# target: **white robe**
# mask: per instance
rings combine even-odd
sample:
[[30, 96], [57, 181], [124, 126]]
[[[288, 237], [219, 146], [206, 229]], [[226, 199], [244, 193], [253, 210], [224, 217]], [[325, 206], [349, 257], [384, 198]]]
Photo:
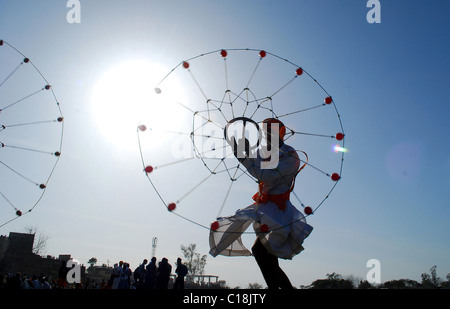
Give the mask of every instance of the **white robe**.
[[[218, 218], [219, 228], [210, 232], [210, 254], [215, 257], [219, 255], [232, 256], [249, 256], [253, 254], [242, 244], [241, 236], [252, 222], [255, 232], [267, 250], [277, 257], [284, 259], [291, 259], [304, 249], [302, 244], [312, 231], [313, 227], [306, 223], [305, 217], [290, 201], [286, 201], [286, 208], [281, 211], [275, 203], [269, 201], [265, 203], [253, 204], [243, 209], [240, 209], [232, 216]], [[260, 155], [256, 158], [247, 158], [242, 163], [250, 174], [263, 184], [261, 193], [275, 195], [287, 192], [290, 188], [300, 166], [300, 161], [297, 153], [293, 148], [284, 144], [280, 147], [278, 167], [271, 169], [262, 169]], [[269, 228], [269, 232], [261, 232], [261, 227], [264, 223]]]

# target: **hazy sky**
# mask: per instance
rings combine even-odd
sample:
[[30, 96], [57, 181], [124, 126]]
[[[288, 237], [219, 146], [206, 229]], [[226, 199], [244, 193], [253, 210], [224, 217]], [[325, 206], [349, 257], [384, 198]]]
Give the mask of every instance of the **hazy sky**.
[[[346, 152], [342, 179], [325, 204], [309, 221], [315, 230], [304, 243], [305, 251], [291, 261], [280, 262], [295, 285], [307, 284], [332, 272], [366, 279], [368, 259], [379, 259], [381, 266], [381, 281], [405, 278], [417, 280], [435, 264], [442, 279], [450, 270], [449, 229], [450, 179], [449, 115], [448, 98], [444, 88], [449, 84], [449, 36], [447, 19], [450, 7], [447, 1], [381, 1], [381, 23], [368, 23], [366, 1], [311, 1], [81, 1], [81, 23], [68, 23], [66, 1], [16, 1], [0, 0], [0, 37], [29, 57], [50, 83], [60, 103], [65, 122], [62, 155], [44, 196], [34, 211], [0, 228], [0, 233], [5, 236], [11, 231], [22, 232], [27, 225], [33, 225], [49, 236], [47, 254], [70, 254], [84, 264], [93, 256], [101, 263], [113, 264], [120, 260], [129, 261], [133, 269], [151, 253], [152, 237], [158, 237], [157, 258], [167, 257], [172, 265], [181, 254], [180, 245], [196, 244], [201, 253], [208, 254], [208, 231], [168, 213], [143, 174], [134, 121], [139, 112], [134, 102], [141, 100], [140, 92], [147, 84], [119, 79], [120, 74], [143, 74], [143, 78], [158, 80], [183, 60], [207, 52], [224, 48], [247, 48], [264, 49], [300, 65], [310, 73], [332, 94], [341, 115], [346, 135]], [[231, 285], [244, 287], [251, 282], [264, 282], [253, 258], [212, 257], [208, 255], [206, 273], [216, 275]], [[15, 215], [10, 206], [1, 204], [2, 214]], [[161, 119], [177, 117], [169, 112], [157, 111]], [[248, 202], [235, 198], [236, 208], [245, 207]], [[117, 91], [110, 99], [108, 89]], [[19, 187], [17, 195], [27, 194]]]

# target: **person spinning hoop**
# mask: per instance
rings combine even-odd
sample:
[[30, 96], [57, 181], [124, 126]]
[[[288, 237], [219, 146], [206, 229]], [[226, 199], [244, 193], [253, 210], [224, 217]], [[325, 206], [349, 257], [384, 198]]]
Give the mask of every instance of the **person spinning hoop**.
[[[227, 140], [234, 150], [234, 154], [241, 164], [246, 168], [247, 172], [257, 179], [259, 185], [257, 193], [253, 196], [254, 204], [239, 210], [232, 216], [219, 218], [212, 226], [210, 234], [210, 254], [215, 257], [220, 254], [230, 256], [246, 256], [253, 255], [260, 269], [269, 289], [283, 289], [292, 288], [289, 278], [279, 266], [278, 258], [290, 260], [304, 249], [302, 244], [312, 231], [313, 227], [306, 223], [305, 217], [290, 201], [290, 194], [294, 188], [296, 176], [307, 164], [301, 165], [301, 161], [296, 150], [284, 143], [286, 128], [282, 122], [275, 118], [268, 118], [263, 121], [263, 132], [266, 137], [267, 146], [259, 148], [256, 155], [250, 151], [249, 141], [244, 137], [238, 141], [233, 137]], [[242, 245], [241, 236], [252, 222], [257, 238], [250, 252]]]

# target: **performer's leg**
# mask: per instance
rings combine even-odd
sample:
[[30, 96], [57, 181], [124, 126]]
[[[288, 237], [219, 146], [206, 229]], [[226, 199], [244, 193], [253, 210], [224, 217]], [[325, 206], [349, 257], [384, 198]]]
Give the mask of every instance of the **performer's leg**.
[[269, 289], [277, 289], [279, 288], [277, 271], [278, 259], [275, 255], [270, 254], [258, 238], [257, 238], [252, 248], [252, 252], [255, 258], [264, 278]]
[[289, 279], [282, 269], [279, 267], [278, 258], [269, 252], [267, 250], [262, 243], [259, 238], [257, 238], [252, 248], [252, 252], [260, 268], [264, 278], [267, 284], [269, 289], [292, 289], [293, 287]]
[[[293, 289], [293, 287], [289, 279], [282, 269], [278, 266], [278, 270], [277, 272], [278, 276], [278, 280], [279, 286], [281, 289]], [[278, 265], [278, 260], [277, 263]]]

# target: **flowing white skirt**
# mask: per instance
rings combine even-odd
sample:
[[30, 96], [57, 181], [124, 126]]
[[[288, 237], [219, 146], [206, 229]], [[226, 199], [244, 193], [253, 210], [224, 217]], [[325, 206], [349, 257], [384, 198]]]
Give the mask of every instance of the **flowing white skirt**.
[[[255, 232], [269, 252], [278, 257], [284, 259], [291, 259], [298, 254], [304, 249], [302, 245], [304, 241], [312, 231], [313, 227], [306, 223], [304, 215], [287, 200], [285, 211], [279, 210], [277, 206], [271, 202], [260, 204], [253, 204], [243, 209], [237, 211], [235, 215], [231, 216], [218, 218], [219, 227], [215, 231], [211, 230], [209, 238], [210, 244], [210, 254], [215, 257], [218, 255], [233, 256], [249, 256], [253, 254], [244, 246], [241, 239], [241, 235], [245, 232], [252, 222], [253, 226]], [[268, 228], [268, 232], [261, 231], [262, 224], [266, 228]]]

